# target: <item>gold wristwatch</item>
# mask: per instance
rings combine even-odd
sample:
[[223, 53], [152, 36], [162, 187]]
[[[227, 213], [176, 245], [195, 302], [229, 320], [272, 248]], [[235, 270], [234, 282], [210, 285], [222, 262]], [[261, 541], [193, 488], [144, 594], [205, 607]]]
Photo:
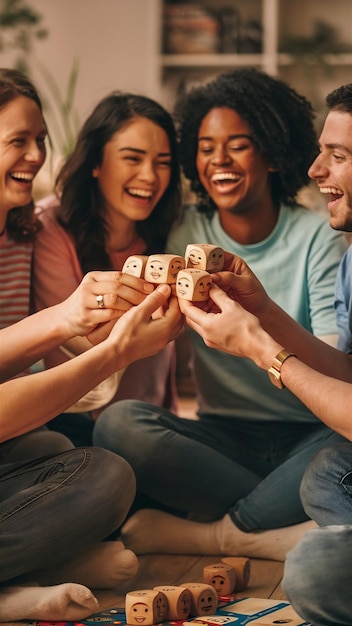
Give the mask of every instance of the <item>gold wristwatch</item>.
[[271, 366], [267, 371], [269, 378], [273, 385], [282, 390], [285, 386], [282, 381], [281, 376], [281, 372], [282, 364], [290, 357], [296, 357], [296, 355], [284, 349], [283, 348], [276, 356]]

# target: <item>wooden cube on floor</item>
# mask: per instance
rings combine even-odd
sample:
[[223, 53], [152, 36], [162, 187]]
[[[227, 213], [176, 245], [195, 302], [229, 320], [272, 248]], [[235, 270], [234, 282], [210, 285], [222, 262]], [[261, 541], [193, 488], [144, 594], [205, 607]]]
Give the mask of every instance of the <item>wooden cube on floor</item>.
[[154, 587], [155, 590], [160, 591], [166, 595], [168, 602], [168, 609], [167, 620], [184, 620], [188, 618], [191, 610], [191, 594], [190, 590], [181, 586], [166, 585], [164, 586], [158, 586]]
[[233, 593], [235, 589], [236, 577], [234, 568], [225, 563], [214, 563], [204, 567], [203, 572], [203, 580], [204, 582], [213, 586], [218, 596], [228, 595]]
[[126, 619], [127, 624], [134, 625], [152, 626], [166, 620], [166, 616], [168, 611], [168, 602], [166, 596], [162, 592], [151, 589], [145, 589], [128, 592], [126, 595], [125, 601]]
[[218, 604], [217, 594], [212, 586], [204, 583], [191, 583], [183, 583], [180, 585], [190, 590], [192, 598], [191, 599], [191, 607], [190, 616], [198, 616], [211, 615], [215, 614]]

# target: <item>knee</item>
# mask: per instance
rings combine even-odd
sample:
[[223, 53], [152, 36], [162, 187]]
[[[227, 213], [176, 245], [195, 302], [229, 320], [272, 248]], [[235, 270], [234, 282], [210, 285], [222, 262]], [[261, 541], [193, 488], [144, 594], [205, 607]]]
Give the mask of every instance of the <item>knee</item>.
[[90, 463], [90, 470], [92, 474], [103, 479], [106, 491], [108, 491], [111, 485], [116, 485], [117, 479], [118, 476], [118, 483], [122, 483], [126, 485], [126, 488], [133, 490], [135, 483], [135, 476], [133, 470], [127, 460], [116, 454], [107, 450], [97, 447], [93, 447], [88, 449], [91, 456]]
[[317, 502], [322, 507], [325, 497], [329, 497], [330, 489], [327, 489], [328, 484], [335, 485], [343, 481], [344, 477], [351, 475], [351, 452], [352, 444], [349, 442], [327, 446], [320, 450], [312, 459], [306, 469], [303, 477], [300, 489], [300, 495], [304, 509], [310, 517], [315, 517], [311, 510]]
[[99, 416], [94, 426], [93, 437], [93, 441], [94, 445], [101, 446], [114, 451], [114, 442], [124, 441], [130, 428], [130, 424], [137, 413], [136, 401], [130, 400], [122, 400], [107, 407]]
[[300, 489], [300, 495], [302, 502], [304, 508], [308, 507], [312, 500], [318, 489], [320, 495], [320, 490], [318, 488], [324, 476], [326, 477], [329, 470], [329, 464], [331, 461], [331, 447], [326, 447], [319, 451], [313, 458], [308, 465], [304, 473]]
[[89, 466], [90, 464], [90, 473], [89, 488], [95, 500], [97, 507], [99, 498], [103, 503], [109, 502], [111, 516], [119, 515], [124, 518], [133, 502], [136, 492], [136, 480], [134, 472], [128, 461], [116, 454], [107, 450], [100, 448], [93, 447], [87, 450], [90, 455]]
[[[352, 540], [352, 527], [342, 526], [332, 526], [313, 530], [307, 533], [304, 537], [288, 555], [285, 565], [282, 587], [289, 601], [300, 616], [313, 623], [337, 623], [346, 624], [351, 623], [343, 621], [342, 615], [348, 614], [351, 609], [350, 588], [350, 556], [349, 545]], [[341, 610], [341, 621], [334, 621]]]

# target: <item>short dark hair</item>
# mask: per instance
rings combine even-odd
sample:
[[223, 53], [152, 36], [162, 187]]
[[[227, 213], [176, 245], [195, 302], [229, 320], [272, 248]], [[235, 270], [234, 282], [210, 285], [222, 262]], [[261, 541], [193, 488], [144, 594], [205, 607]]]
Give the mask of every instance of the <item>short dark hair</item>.
[[[12, 101], [22, 96], [26, 97], [34, 101], [42, 113], [42, 104], [38, 93], [33, 83], [22, 73], [14, 69], [0, 68], [0, 111], [8, 105]], [[15, 207], [9, 211], [6, 221], [6, 227], [8, 235], [14, 240], [20, 242], [28, 242], [33, 241], [36, 234], [41, 229], [41, 224], [34, 214], [34, 204], [32, 200], [28, 205], [21, 207]]]
[[[209, 210], [209, 199], [199, 179], [196, 164], [196, 160], [199, 128], [203, 119], [211, 109], [225, 107], [235, 110], [249, 125], [252, 137], [259, 151], [276, 171], [271, 174], [271, 186], [273, 201], [278, 205], [282, 202], [293, 204], [298, 190], [309, 183], [308, 170], [317, 153], [317, 137], [314, 125], [314, 113], [310, 102], [284, 82], [254, 68], [241, 68], [221, 74], [208, 83], [195, 87], [181, 97], [176, 104], [174, 112], [179, 134], [180, 158], [185, 176], [191, 181], [191, 188], [199, 198], [199, 211]], [[217, 207], [211, 206], [212, 211]]]
[[330, 111], [331, 110], [337, 110], [347, 112], [352, 114], [352, 83], [348, 83], [350, 84], [343, 85], [333, 91], [326, 96], [326, 103]]
[[111, 269], [111, 261], [105, 249], [106, 228], [97, 181], [92, 174], [94, 168], [102, 163], [104, 147], [114, 134], [136, 118], [147, 118], [162, 128], [168, 136], [171, 154], [171, 178], [168, 188], [148, 218], [136, 223], [136, 230], [146, 244], [147, 254], [165, 249], [167, 236], [172, 225], [178, 216], [181, 209], [181, 195], [180, 172], [176, 133], [172, 117], [162, 106], [153, 100], [144, 96], [114, 91], [99, 102], [85, 122], [78, 136], [75, 148], [62, 167], [56, 181], [56, 191], [61, 200], [57, 215], [58, 220], [63, 227], [73, 238], [83, 273], [95, 269]]

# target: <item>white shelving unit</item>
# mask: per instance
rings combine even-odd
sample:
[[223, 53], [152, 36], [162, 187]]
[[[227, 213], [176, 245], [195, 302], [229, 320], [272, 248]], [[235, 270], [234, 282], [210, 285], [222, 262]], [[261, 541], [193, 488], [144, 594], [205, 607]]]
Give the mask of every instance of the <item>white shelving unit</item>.
[[[163, 15], [165, 0], [149, 0], [152, 6], [154, 30], [153, 43], [153, 80], [155, 96], [167, 106], [172, 106], [178, 87], [182, 82], [202, 80], [227, 69], [238, 67], [256, 67], [272, 75], [281, 77], [302, 91], [303, 73], [290, 54], [280, 53], [280, 45], [282, 38], [292, 35], [308, 35], [312, 28], [312, 22], [319, 20], [331, 25], [336, 29], [341, 40], [352, 46], [351, 24], [352, 20], [352, 0], [222, 0], [222, 6], [233, 6], [240, 10], [249, 7], [247, 3], [252, 2], [256, 16], [262, 27], [262, 51], [258, 53], [171, 54], [163, 52]], [[332, 68], [331, 76], [323, 75], [323, 84], [318, 86], [323, 94], [342, 82], [352, 82], [352, 51], [340, 54], [326, 54], [322, 60], [328, 66]], [[201, 2], [197, 2], [203, 6], [218, 8], [218, 0], [208, 0]], [[316, 65], [316, 59], [312, 58], [307, 64]], [[319, 71], [316, 79], [320, 80]], [[312, 87], [308, 84], [307, 91]]]

